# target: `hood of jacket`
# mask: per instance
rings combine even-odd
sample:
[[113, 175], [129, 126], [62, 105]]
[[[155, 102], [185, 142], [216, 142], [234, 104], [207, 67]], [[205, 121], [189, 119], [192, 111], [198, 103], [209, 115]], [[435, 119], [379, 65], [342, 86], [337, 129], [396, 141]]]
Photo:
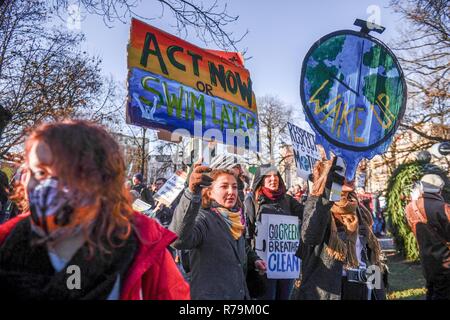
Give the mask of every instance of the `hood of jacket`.
[[253, 191], [255, 191], [258, 187], [262, 186], [264, 178], [269, 173], [275, 171], [276, 171], [279, 178], [279, 182], [280, 186], [283, 186], [286, 190], [286, 186], [282, 177], [280, 173], [276, 167], [270, 164], [263, 164], [257, 168], [253, 179], [252, 186]]

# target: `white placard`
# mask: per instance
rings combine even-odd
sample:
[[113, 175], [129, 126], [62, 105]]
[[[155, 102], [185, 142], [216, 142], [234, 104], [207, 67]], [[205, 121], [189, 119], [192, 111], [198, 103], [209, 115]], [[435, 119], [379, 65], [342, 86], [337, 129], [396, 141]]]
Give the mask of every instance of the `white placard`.
[[317, 147], [315, 143], [315, 134], [307, 130], [305, 130], [293, 124], [288, 122], [289, 133], [290, 133], [293, 149], [297, 170], [297, 175], [303, 179], [307, 180], [309, 175], [312, 171], [314, 165], [316, 161], [320, 159], [320, 156]]
[[295, 256], [297, 250], [299, 245], [299, 225], [298, 217], [293, 216], [270, 214], [263, 214], [260, 222], [257, 223], [258, 233], [255, 240], [255, 250], [259, 257], [263, 259], [267, 265], [267, 275], [268, 279], [295, 279], [299, 277], [301, 260]]
[[133, 210], [140, 212], [143, 212], [148, 210], [151, 209], [151, 205], [139, 199], [137, 199], [133, 202], [132, 206]]
[[185, 172], [178, 171], [170, 177], [167, 181], [158, 191], [154, 196], [155, 200], [162, 203], [167, 206], [170, 206], [184, 189], [187, 176]]
[[[330, 196], [329, 200], [335, 202], [339, 201], [341, 199], [342, 189], [343, 185], [335, 182], [333, 182], [331, 187]], [[337, 155], [336, 161], [336, 165], [341, 167], [343, 169], [339, 170], [334, 171], [343, 177], [345, 176], [345, 172], [346, 166], [342, 158], [338, 156]]]

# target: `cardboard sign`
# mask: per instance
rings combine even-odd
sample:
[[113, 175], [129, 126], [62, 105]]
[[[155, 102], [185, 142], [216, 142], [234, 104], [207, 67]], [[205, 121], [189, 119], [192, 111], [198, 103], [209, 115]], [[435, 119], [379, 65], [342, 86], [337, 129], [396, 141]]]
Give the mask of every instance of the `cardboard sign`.
[[167, 206], [170, 206], [184, 189], [187, 176], [186, 172], [177, 172], [171, 176], [167, 181], [158, 191], [154, 196], [155, 200], [162, 203]]
[[[176, 130], [181, 134], [181, 128], [191, 136], [205, 139], [205, 133], [210, 129], [217, 129], [213, 137], [222, 143], [235, 145], [235, 139], [226, 137], [231, 132], [244, 139], [246, 148], [258, 151], [257, 143], [258, 127], [256, 101], [252, 88], [252, 83], [248, 70], [243, 67], [240, 55], [236, 53], [223, 53], [203, 49], [133, 18], [131, 29], [130, 43], [128, 47], [128, 66], [129, 70], [128, 87], [127, 122], [136, 125], [156, 129], [164, 129], [172, 132]], [[222, 136], [217, 138], [219, 132]]]
[[371, 159], [376, 155], [384, 152], [388, 147], [399, 125], [404, 113], [406, 105], [406, 85], [401, 68], [395, 56], [387, 46], [377, 39], [367, 34], [348, 30], [340, 30], [324, 36], [313, 45], [307, 54], [303, 62], [300, 89], [302, 104], [309, 123], [316, 133], [316, 143], [344, 159], [347, 165], [346, 178], [352, 181], [359, 161], [364, 158]]
[[312, 171], [314, 165], [316, 161], [320, 159], [320, 156], [317, 147], [315, 143], [315, 134], [309, 131], [303, 129], [293, 124], [288, 122], [288, 126], [293, 148], [294, 156], [296, 164], [297, 170], [297, 175], [303, 179], [307, 180], [309, 175]]
[[133, 210], [140, 212], [143, 212], [151, 209], [151, 205], [139, 199], [137, 199], [133, 202], [132, 206]]
[[301, 261], [295, 255], [299, 245], [299, 225], [298, 217], [293, 216], [269, 214], [263, 214], [260, 222], [257, 223], [258, 233], [256, 239], [255, 248], [257, 253], [267, 264], [267, 275], [268, 279], [295, 279], [299, 277]]

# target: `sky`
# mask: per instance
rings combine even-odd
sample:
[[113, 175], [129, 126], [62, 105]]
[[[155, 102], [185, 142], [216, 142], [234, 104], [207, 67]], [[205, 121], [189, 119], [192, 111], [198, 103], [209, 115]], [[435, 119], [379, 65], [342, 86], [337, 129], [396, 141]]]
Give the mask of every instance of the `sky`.
[[[373, 20], [387, 29], [383, 34], [370, 33], [387, 44], [397, 36], [401, 21], [398, 15], [388, 6], [390, 0], [317, 0], [313, 1], [299, 0], [279, 0], [275, 1], [263, 0], [219, 0], [220, 5], [226, 4], [230, 15], [238, 15], [239, 19], [225, 28], [239, 37], [248, 30], [248, 34], [239, 44], [239, 49], [247, 48], [245, 65], [251, 74], [255, 96], [275, 95], [298, 111], [301, 107], [299, 85], [302, 62], [309, 48], [319, 39], [326, 34], [343, 29], [359, 30], [353, 23], [355, 19]], [[102, 71], [105, 76], [111, 76], [120, 84], [126, 85], [127, 71], [126, 60], [131, 18], [126, 18], [124, 23], [118, 21], [107, 27], [100, 16], [88, 15], [79, 24], [79, 30], [85, 34], [86, 40], [83, 46], [89, 53], [102, 58]], [[146, 22], [169, 33], [176, 34], [175, 21], [170, 11], [166, 9], [162, 15], [161, 5], [154, 0], [143, 0], [136, 11], [143, 16], [156, 18]], [[198, 46], [211, 49], [219, 49], [213, 44], [207, 46], [191, 32], [184, 39]], [[210, 0], [203, 0], [204, 5], [214, 3]]]

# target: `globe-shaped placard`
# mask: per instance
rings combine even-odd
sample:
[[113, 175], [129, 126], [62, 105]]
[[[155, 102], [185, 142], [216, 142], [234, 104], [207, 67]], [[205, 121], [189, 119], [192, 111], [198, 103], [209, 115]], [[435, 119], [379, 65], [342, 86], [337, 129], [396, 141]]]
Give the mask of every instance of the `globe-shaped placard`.
[[[376, 148], [385, 145], [395, 132], [403, 115], [406, 104], [406, 86], [402, 71], [396, 58], [389, 48], [380, 41], [366, 34], [349, 30], [343, 30], [326, 35], [314, 44], [307, 54], [303, 62], [301, 78], [301, 97], [304, 110], [309, 122], [321, 140], [325, 139], [333, 149], [337, 147], [345, 150], [361, 152], [370, 151], [382, 152], [384, 148]], [[368, 156], [373, 156], [373, 152], [369, 152]]]

